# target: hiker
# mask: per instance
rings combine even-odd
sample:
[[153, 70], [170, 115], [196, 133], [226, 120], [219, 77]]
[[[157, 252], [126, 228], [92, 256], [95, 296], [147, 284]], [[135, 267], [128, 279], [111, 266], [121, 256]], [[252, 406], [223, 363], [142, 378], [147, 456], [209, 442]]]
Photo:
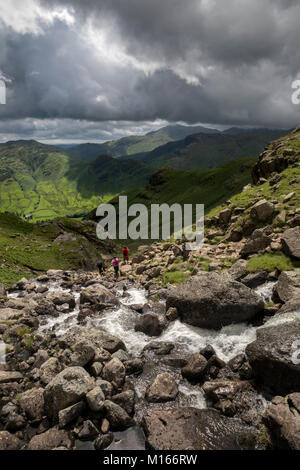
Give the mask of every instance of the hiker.
[[104, 274], [105, 270], [105, 266], [103, 262], [101, 261], [97, 263], [97, 267], [99, 271], [100, 276], [101, 275]]
[[129, 251], [130, 251], [128, 247], [124, 247], [122, 251], [123, 255], [123, 260], [126, 265], [129, 261]]
[[114, 268], [115, 276], [116, 280], [119, 276], [119, 259], [116, 257], [114, 257], [112, 261], [112, 264]]

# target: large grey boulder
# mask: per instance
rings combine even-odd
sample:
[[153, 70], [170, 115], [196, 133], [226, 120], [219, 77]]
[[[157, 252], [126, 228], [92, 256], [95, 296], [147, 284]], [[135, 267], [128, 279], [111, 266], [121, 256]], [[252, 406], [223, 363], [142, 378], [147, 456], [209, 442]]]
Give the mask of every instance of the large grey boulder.
[[148, 449], [155, 450], [181, 450], [185, 451], [192, 450], [236, 450], [240, 449], [239, 442], [244, 435], [245, 429], [238, 420], [226, 418], [222, 417], [217, 411], [208, 409], [202, 410], [191, 408], [176, 408], [178, 409], [151, 411], [144, 416], [142, 424], [146, 437], [146, 445]]
[[146, 313], [139, 318], [135, 326], [135, 331], [144, 333], [145, 334], [152, 337], [159, 336], [160, 336], [163, 331], [165, 325], [163, 323], [160, 319], [158, 315], [150, 313]]
[[297, 227], [286, 230], [283, 234], [281, 240], [281, 242], [284, 253], [288, 255], [297, 259], [300, 259], [300, 228], [298, 225]]
[[175, 400], [178, 394], [178, 387], [176, 382], [170, 374], [166, 373], [161, 374], [157, 375], [153, 382], [147, 387], [145, 396], [148, 402], [158, 403], [161, 402], [165, 402]]
[[167, 309], [171, 307], [176, 307], [183, 321], [187, 323], [198, 327], [219, 329], [226, 325], [248, 321], [255, 317], [264, 307], [264, 303], [261, 297], [252, 290], [241, 283], [232, 279], [230, 275], [226, 273], [203, 273], [186, 281], [176, 288], [171, 288], [167, 296]]
[[260, 252], [266, 249], [271, 243], [271, 238], [264, 233], [264, 231], [258, 229], [254, 231], [250, 237], [246, 242], [240, 252], [241, 256], [247, 256], [251, 254], [255, 254]]
[[45, 407], [46, 412], [49, 417], [56, 419], [59, 411], [68, 407], [80, 401], [84, 397], [86, 393], [93, 388], [94, 381], [84, 369], [80, 367], [70, 367], [65, 369], [56, 376], [47, 386], [44, 391]]
[[275, 208], [273, 204], [265, 199], [261, 199], [263, 200], [259, 201], [251, 208], [250, 213], [251, 217], [260, 221], [263, 221], [267, 219], [273, 215]]
[[275, 296], [277, 296], [281, 302], [290, 302], [295, 300], [300, 300], [300, 270], [298, 271], [283, 271], [280, 275], [277, 283], [275, 287]]
[[102, 374], [103, 379], [109, 382], [113, 382], [117, 384], [117, 386], [121, 386], [124, 382], [125, 378], [125, 367], [121, 361], [117, 358], [115, 357], [112, 359], [106, 364], [105, 365], [103, 369]]
[[70, 329], [66, 334], [62, 335], [59, 339], [60, 347], [63, 348], [68, 348], [70, 344], [75, 344], [82, 341], [86, 341], [90, 342], [93, 346], [97, 353], [102, 356], [103, 349], [110, 353], [114, 353], [120, 349], [126, 349], [123, 341], [107, 332], [99, 328], [90, 328], [82, 326], [77, 326]]
[[64, 430], [61, 430], [56, 427], [54, 427], [43, 433], [35, 436], [31, 440], [27, 448], [29, 450], [51, 450], [56, 448], [61, 447], [68, 449], [71, 449], [73, 445], [73, 440], [70, 435], [70, 433]]
[[39, 421], [43, 419], [44, 413], [44, 390], [41, 388], [33, 388], [21, 394], [19, 400], [19, 405], [21, 409], [26, 415], [27, 418], [32, 421]]
[[295, 349], [296, 342], [300, 340], [300, 320], [286, 322], [273, 326], [264, 327], [257, 330], [257, 339], [246, 347], [246, 354], [254, 373], [256, 380], [280, 394], [286, 394], [300, 391], [300, 365], [295, 354], [297, 348]]
[[119, 302], [115, 295], [107, 288], [100, 284], [93, 284], [81, 291], [80, 298], [80, 304], [88, 303], [94, 305], [96, 305], [98, 309], [103, 309], [113, 307], [119, 304]]
[[22, 447], [22, 442], [14, 435], [7, 431], [0, 431], [0, 451], [7, 450], [18, 450]]
[[106, 417], [109, 422], [112, 429], [121, 431], [133, 425], [134, 421], [133, 420], [124, 409], [115, 403], [109, 400], [104, 401], [104, 406], [106, 413]]

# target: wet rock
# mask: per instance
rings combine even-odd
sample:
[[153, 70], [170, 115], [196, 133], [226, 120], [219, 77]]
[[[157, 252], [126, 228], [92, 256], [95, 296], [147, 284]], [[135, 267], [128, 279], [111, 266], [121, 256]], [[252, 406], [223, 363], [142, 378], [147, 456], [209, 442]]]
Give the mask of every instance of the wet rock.
[[228, 362], [228, 365], [233, 372], [237, 372], [246, 360], [244, 354], [240, 354], [236, 356]]
[[262, 298], [253, 291], [241, 283], [234, 280], [226, 273], [219, 274], [215, 273], [203, 273], [184, 282], [178, 287], [170, 289], [167, 299], [167, 308], [172, 307], [177, 308], [183, 321], [189, 324], [205, 328], [210, 328], [219, 329], [226, 325], [234, 323], [239, 323], [250, 320], [263, 310], [264, 304]]
[[92, 285], [81, 291], [80, 298], [80, 304], [88, 303], [97, 306], [97, 308], [101, 310], [106, 308], [110, 308], [115, 306], [119, 304], [119, 302], [115, 295], [107, 288], [100, 284]]
[[176, 382], [170, 374], [166, 373], [161, 374], [157, 375], [153, 382], [147, 387], [145, 396], [148, 402], [158, 403], [161, 402], [165, 402], [175, 400], [178, 394], [178, 387]]
[[130, 360], [130, 356], [129, 355], [126, 351], [122, 350], [119, 350], [112, 354], [113, 359], [114, 357], [117, 358], [122, 362], [124, 363], [125, 361]]
[[113, 396], [111, 400], [125, 410], [128, 414], [128, 415], [132, 415], [134, 414], [135, 400], [135, 393], [133, 390], [129, 390]]
[[34, 436], [29, 443], [28, 450], [51, 450], [58, 447], [63, 447], [69, 449], [71, 449], [73, 445], [73, 441], [70, 435], [67, 431], [58, 429], [57, 427], [54, 427], [41, 434]]
[[25, 413], [27, 418], [31, 421], [41, 421], [44, 415], [44, 390], [41, 388], [33, 388], [21, 394], [19, 400], [19, 405], [21, 410]]
[[59, 424], [59, 428], [63, 428], [67, 426], [71, 423], [73, 422], [84, 413], [86, 407], [85, 402], [81, 401], [64, 409], [59, 411], [58, 416]]
[[198, 353], [194, 353], [190, 358], [186, 366], [182, 368], [181, 372], [183, 377], [193, 382], [198, 382], [202, 380], [207, 366], [207, 361], [204, 356]]
[[174, 321], [178, 319], [179, 315], [177, 308], [171, 307], [167, 310], [166, 315], [166, 317], [168, 321]]
[[124, 364], [126, 371], [126, 375], [139, 374], [143, 372], [144, 364], [144, 363], [142, 360], [138, 359], [134, 359], [124, 362]]
[[84, 367], [85, 366], [93, 360], [95, 355], [95, 350], [94, 346], [91, 341], [83, 339], [74, 344], [72, 347], [73, 354], [71, 356], [71, 365], [76, 366]]
[[68, 304], [70, 310], [74, 309], [76, 304], [76, 303], [75, 299], [73, 295], [67, 292], [59, 291], [57, 291], [53, 292], [48, 292], [45, 298], [46, 300], [51, 302], [52, 303], [56, 306], [60, 306], [66, 304]]
[[102, 411], [104, 406], [105, 396], [102, 390], [98, 385], [86, 394], [86, 398], [89, 408], [94, 412], [98, 412]]
[[[95, 360], [102, 360], [96, 356], [99, 355], [99, 350], [103, 349], [107, 351], [112, 354], [120, 349], [126, 350], [123, 341], [116, 337], [99, 328], [95, 329], [90, 328], [82, 326], [77, 326], [70, 329], [66, 334], [62, 335], [59, 339], [59, 344], [61, 348], [67, 348], [70, 344], [74, 344], [79, 341], [83, 340], [90, 341], [93, 345], [95, 349], [98, 349], [95, 356]], [[102, 359], [107, 361], [107, 355]]]
[[45, 408], [48, 416], [55, 419], [57, 416], [59, 411], [80, 401], [93, 386], [93, 380], [83, 368], [79, 367], [69, 367], [58, 374], [47, 386], [44, 392]]
[[274, 326], [265, 327], [257, 330], [257, 339], [246, 347], [246, 354], [254, 373], [255, 379], [280, 394], [284, 394], [300, 391], [300, 364], [294, 363], [293, 355], [295, 351], [293, 344], [300, 339], [300, 321], [292, 321]]
[[275, 287], [275, 298], [278, 297], [281, 302], [287, 302], [293, 299], [300, 299], [300, 271], [285, 271], [280, 274], [277, 283]]
[[162, 323], [157, 315], [149, 313], [146, 313], [139, 319], [135, 326], [135, 331], [141, 332], [149, 336], [160, 336], [163, 331], [164, 327], [163, 323]]
[[265, 199], [259, 201], [251, 208], [250, 213], [251, 217], [260, 221], [263, 221], [267, 219], [273, 215], [275, 209], [273, 204]]
[[104, 406], [106, 411], [106, 417], [109, 422], [112, 429], [117, 430], [123, 430], [133, 425], [134, 423], [132, 419], [124, 409], [115, 403], [111, 401], [107, 400], [104, 402]]
[[146, 445], [148, 449], [155, 450], [235, 450], [239, 449], [239, 442], [245, 434], [247, 429], [238, 420], [222, 417], [216, 410], [201, 410], [193, 408], [179, 408], [172, 410], [162, 410], [149, 412], [144, 416], [142, 425], [146, 436]]
[[245, 275], [246, 277], [247, 272], [246, 268], [247, 264], [247, 260], [239, 259], [241, 260], [236, 261], [233, 265], [228, 271], [228, 272], [233, 279], [237, 281], [240, 281]]
[[114, 436], [113, 433], [106, 433], [108, 434], [103, 434], [98, 437], [95, 441], [94, 444], [95, 450], [102, 450], [108, 448], [113, 441], [114, 440]]
[[93, 422], [89, 420], [85, 420], [87, 421], [84, 421], [83, 425], [79, 433], [78, 434], [78, 438], [83, 441], [91, 441], [95, 439], [99, 434], [99, 431], [93, 423]]
[[214, 348], [210, 345], [208, 345], [200, 351], [200, 354], [207, 360], [208, 360], [216, 354]]
[[241, 282], [248, 287], [252, 289], [253, 289], [266, 282], [268, 278], [269, 273], [266, 271], [259, 271], [261, 272], [251, 273], [244, 277]]
[[282, 248], [285, 254], [286, 254], [297, 259], [300, 259], [300, 228], [298, 225], [297, 227], [286, 230], [283, 234], [281, 240]]
[[125, 377], [125, 367], [123, 363], [117, 358], [114, 358], [106, 364], [105, 365], [103, 369], [102, 375], [103, 379], [108, 381], [110, 382], [114, 382], [119, 386], [120, 386], [124, 383]]
[[18, 450], [22, 447], [22, 442], [14, 435], [7, 431], [0, 431], [0, 449], [1, 451], [6, 450]]
[[274, 398], [272, 402], [267, 409], [264, 416], [264, 420], [269, 430], [274, 447], [281, 450], [300, 450], [300, 422], [299, 411], [300, 413], [299, 405], [300, 395], [299, 393], [295, 393], [284, 398], [279, 396]]

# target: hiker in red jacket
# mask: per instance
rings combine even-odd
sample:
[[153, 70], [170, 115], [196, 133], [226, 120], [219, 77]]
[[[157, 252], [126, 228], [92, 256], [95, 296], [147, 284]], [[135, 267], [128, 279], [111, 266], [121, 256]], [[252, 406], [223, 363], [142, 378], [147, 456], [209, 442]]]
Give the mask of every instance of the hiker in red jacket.
[[114, 268], [115, 276], [116, 280], [119, 276], [119, 259], [116, 257], [114, 257], [112, 261], [112, 264]]
[[130, 251], [128, 247], [124, 247], [122, 251], [123, 255], [123, 259], [125, 264], [127, 264], [129, 261], [129, 251]]

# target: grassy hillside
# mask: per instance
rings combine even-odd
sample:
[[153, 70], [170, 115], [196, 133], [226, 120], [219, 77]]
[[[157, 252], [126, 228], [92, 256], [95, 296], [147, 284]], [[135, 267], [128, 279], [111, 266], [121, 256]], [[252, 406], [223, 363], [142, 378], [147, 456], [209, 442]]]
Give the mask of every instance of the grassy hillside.
[[143, 163], [122, 161], [118, 162], [112, 158], [104, 156], [92, 162], [86, 162], [69, 156], [52, 146], [44, 145], [34, 141], [19, 141], [0, 145], [0, 212], [9, 211], [21, 216], [32, 214], [34, 220], [44, 220], [62, 216], [87, 213], [100, 203], [109, 199], [117, 192], [145, 183], [151, 172]]
[[[35, 276], [50, 269], [90, 269], [94, 270], [96, 262], [104, 254], [113, 252], [114, 244], [108, 240], [104, 242], [97, 239], [96, 235], [95, 224], [91, 222], [76, 221], [68, 219], [57, 219], [50, 223], [34, 224], [26, 222], [12, 214], [4, 213], [0, 215], [0, 282], [7, 286], [16, 282], [24, 276], [28, 278]], [[57, 237], [64, 235], [62, 241]]]
[[192, 170], [202, 168], [210, 168], [218, 166], [237, 158], [244, 158], [253, 157], [259, 154], [268, 143], [284, 135], [285, 131], [275, 131], [262, 134], [254, 133], [246, 133], [229, 135], [221, 134], [208, 135], [204, 134], [199, 134], [191, 135], [180, 141], [172, 142], [157, 148], [151, 152], [144, 153], [130, 157], [143, 162], [156, 170], [165, 166], [169, 166], [178, 170]]
[[[171, 168], [165, 168], [160, 170], [152, 175], [148, 185], [143, 189], [127, 191], [123, 194], [128, 196], [128, 206], [137, 203], [145, 204], [149, 209], [151, 204], [155, 203], [160, 204], [165, 203], [172, 204], [174, 203], [185, 204], [189, 203], [196, 204], [204, 203], [206, 212], [208, 212], [234, 195], [239, 194], [243, 187], [251, 181], [251, 171], [256, 159], [239, 159], [234, 161], [213, 169], [200, 170], [194, 171], [178, 171]], [[145, 242], [140, 240], [134, 241], [128, 240], [129, 247], [134, 248]], [[93, 211], [86, 217], [96, 220], [95, 211]], [[117, 206], [118, 202], [118, 197], [110, 201]]]
[[90, 143], [86, 144], [82, 144], [68, 150], [68, 154], [72, 156], [89, 160], [94, 159], [101, 154], [106, 154], [116, 158], [136, 154], [143, 152], [149, 152], [158, 147], [170, 142], [180, 140], [191, 134], [198, 133], [203, 133], [208, 134], [220, 132], [218, 130], [206, 128], [201, 126], [193, 126], [171, 125], [149, 133], [143, 136], [133, 136], [125, 137], [115, 141], [111, 141], [103, 144], [94, 144]]

